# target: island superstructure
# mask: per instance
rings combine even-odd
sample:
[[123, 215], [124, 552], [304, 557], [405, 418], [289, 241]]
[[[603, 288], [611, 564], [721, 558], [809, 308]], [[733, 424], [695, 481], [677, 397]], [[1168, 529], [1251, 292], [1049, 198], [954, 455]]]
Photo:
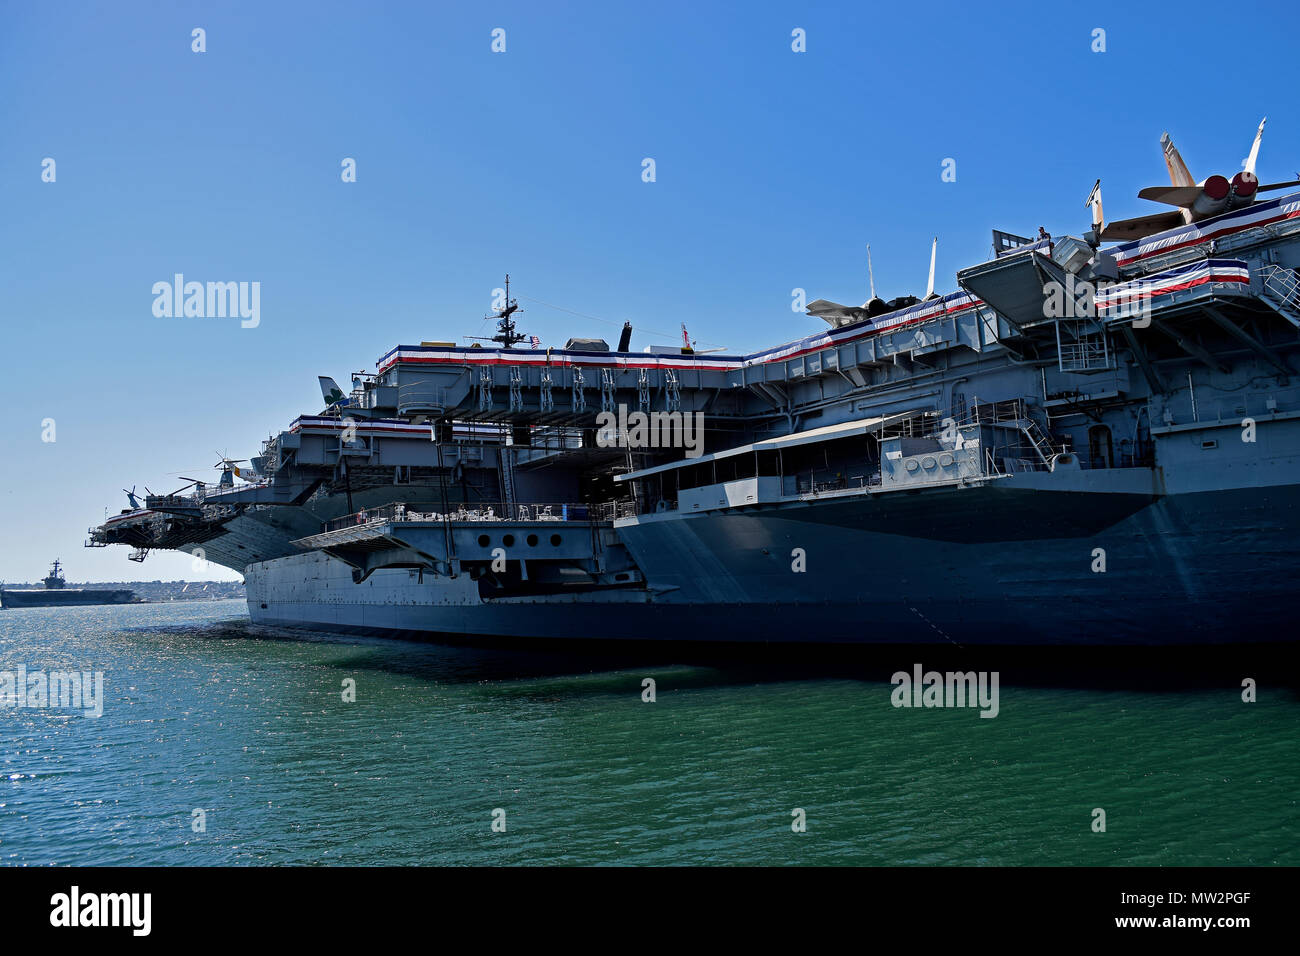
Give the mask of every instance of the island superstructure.
[[[998, 233], [994, 258], [959, 271], [956, 292], [848, 307], [820, 300], [808, 308], [829, 327], [753, 354], [648, 353], [577, 339], [563, 348], [465, 347], [434, 341], [393, 347], [345, 393], [327, 379], [325, 408], [298, 417], [266, 442], [245, 470], [225, 460], [220, 483], [147, 499], [91, 530], [91, 544], [188, 551], [243, 573], [253, 622], [409, 637], [996, 645], [1209, 644], [1294, 640], [1291, 578], [1300, 557], [1300, 387], [1295, 383], [1300, 332], [1300, 192], [1250, 203], [1103, 249], [1100, 214], [1085, 236], [1029, 240]], [[672, 439], [687, 420], [704, 422], [703, 454]]]

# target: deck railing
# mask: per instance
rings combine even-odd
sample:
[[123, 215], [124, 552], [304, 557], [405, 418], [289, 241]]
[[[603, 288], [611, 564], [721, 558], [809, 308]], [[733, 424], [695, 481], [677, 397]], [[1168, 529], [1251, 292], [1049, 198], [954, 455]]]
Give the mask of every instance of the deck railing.
[[327, 521], [321, 527], [326, 532], [372, 524], [396, 522], [436, 522], [440, 523], [487, 522], [608, 522], [634, 513], [632, 505], [624, 501], [597, 503], [520, 502], [510, 506], [495, 501], [458, 504], [448, 510], [439, 503], [396, 502], [362, 510]]

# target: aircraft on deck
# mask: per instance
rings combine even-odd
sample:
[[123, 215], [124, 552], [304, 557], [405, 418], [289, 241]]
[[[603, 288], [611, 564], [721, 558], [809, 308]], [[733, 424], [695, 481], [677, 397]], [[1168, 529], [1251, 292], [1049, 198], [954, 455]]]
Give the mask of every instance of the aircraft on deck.
[[[1196, 183], [1168, 132], [1163, 133], [1160, 140], [1171, 185], [1146, 187], [1139, 192], [1139, 197], [1177, 207], [1170, 211], [1122, 220], [1105, 225], [1100, 232], [1100, 240], [1121, 241], [1142, 238], [1160, 231], [1199, 221], [1255, 202], [1260, 193], [1300, 185], [1300, 178], [1291, 181], [1260, 185], [1255, 169], [1266, 118], [1260, 124], [1242, 171], [1229, 178], [1216, 174]], [[1094, 205], [1094, 221], [1100, 225], [1100, 189], [1095, 185], [1087, 204]]]
[[835, 328], [918, 304], [922, 301], [929, 301], [940, 297], [935, 292], [935, 260], [937, 249], [937, 236], [932, 243], [927, 291], [923, 299], [908, 295], [898, 297], [887, 302], [876, 295], [870, 255], [870, 245], [867, 246], [870, 294], [868, 299], [860, 306], [848, 306], [825, 299], [819, 299], [806, 305], [806, 313], [821, 318]]

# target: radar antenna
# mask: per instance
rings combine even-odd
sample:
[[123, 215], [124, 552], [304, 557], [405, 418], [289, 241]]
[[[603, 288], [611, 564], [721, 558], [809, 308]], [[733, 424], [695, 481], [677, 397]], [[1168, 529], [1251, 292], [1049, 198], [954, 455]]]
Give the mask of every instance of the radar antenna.
[[515, 300], [509, 296], [509, 274], [505, 275], [504, 299], [502, 307], [485, 316], [485, 319], [496, 319], [498, 332], [495, 336], [489, 337], [470, 336], [469, 338], [484, 341], [491, 341], [499, 343], [504, 349], [511, 349], [516, 344], [528, 338], [527, 334], [518, 332], [513, 317], [522, 311]]

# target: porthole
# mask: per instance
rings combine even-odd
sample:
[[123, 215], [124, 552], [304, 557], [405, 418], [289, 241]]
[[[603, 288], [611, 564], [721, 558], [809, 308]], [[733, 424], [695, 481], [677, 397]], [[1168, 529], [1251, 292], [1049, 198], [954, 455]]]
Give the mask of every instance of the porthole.
[[533, 547], [537, 546], [539, 540], [537, 534], [529, 534], [526, 539], [526, 541], [529, 547]]
[[490, 543], [490, 539], [488, 535], [484, 534], [479, 535], [477, 540], [480, 547], [487, 547]]
[[562, 539], [559, 534], [552, 534], [550, 537], [550, 541], [551, 545], [557, 547], [561, 545]]
[[506, 547], [512, 547], [515, 542], [514, 536], [510, 534], [505, 534], [502, 539], [502, 544]]

